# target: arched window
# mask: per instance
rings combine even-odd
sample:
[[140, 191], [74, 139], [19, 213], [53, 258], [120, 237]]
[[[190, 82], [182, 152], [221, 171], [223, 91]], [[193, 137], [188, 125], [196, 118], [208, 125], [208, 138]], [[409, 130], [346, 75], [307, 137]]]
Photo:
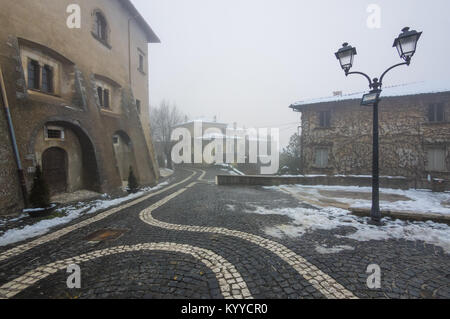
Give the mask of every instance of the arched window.
[[95, 16], [95, 26], [94, 33], [96, 37], [106, 43], [107, 43], [108, 39], [107, 38], [107, 29], [108, 27], [107, 22], [105, 18], [102, 13], [96, 11]]

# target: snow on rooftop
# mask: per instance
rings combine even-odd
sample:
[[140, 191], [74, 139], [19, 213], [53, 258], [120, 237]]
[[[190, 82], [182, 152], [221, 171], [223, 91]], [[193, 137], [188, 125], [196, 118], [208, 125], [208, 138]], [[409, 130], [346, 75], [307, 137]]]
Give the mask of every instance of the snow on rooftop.
[[[381, 97], [388, 97], [403, 96], [434, 93], [445, 92], [450, 91], [450, 82], [445, 84], [441, 83], [437, 83], [432, 81], [421, 81], [423, 82], [418, 82], [396, 85], [384, 87]], [[363, 92], [358, 92], [344, 95], [340, 96], [336, 96], [326, 97], [302, 101], [297, 102], [292, 105], [294, 106], [298, 106], [315, 104], [331, 102], [336, 102], [355, 99], [361, 99], [363, 94], [367, 93], [367, 91]]]
[[173, 127], [177, 127], [184, 126], [189, 124], [198, 123], [206, 123], [211, 124], [211, 123], [222, 126], [228, 126], [228, 124], [226, 123], [221, 123], [216, 121], [218, 120], [215, 120], [207, 118], [195, 118], [197, 119], [187, 121], [176, 125]]

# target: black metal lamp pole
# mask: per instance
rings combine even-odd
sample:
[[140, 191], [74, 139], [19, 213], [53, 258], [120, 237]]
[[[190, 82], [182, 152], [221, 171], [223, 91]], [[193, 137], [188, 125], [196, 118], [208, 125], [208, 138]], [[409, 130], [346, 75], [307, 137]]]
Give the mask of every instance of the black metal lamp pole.
[[373, 148], [372, 171], [372, 200], [371, 219], [373, 224], [381, 225], [381, 215], [379, 201], [379, 108], [380, 96], [382, 89], [383, 80], [386, 74], [393, 69], [400, 66], [405, 65], [409, 66], [412, 58], [415, 53], [418, 41], [421, 36], [422, 32], [412, 31], [407, 26], [394, 42], [394, 47], [396, 47], [400, 56], [405, 62], [397, 64], [387, 69], [379, 79], [375, 77], [372, 81], [368, 75], [362, 72], [349, 72], [353, 64], [354, 55], [357, 55], [356, 49], [346, 43], [344, 43], [342, 48], [335, 54], [340, 63], [342, 68], [345, 72], [346, 76], [354, 74], [361, 75], [368, 79], [369, 83], [370, 92], [364, 96], [361, 105], [373, 105]]
[[372, 172], [372, 202], [371, 217], [373, 222], [378, 223], [381, 221], [381, 214], [379, 204], [379, 122], [378, 117], [379, 113], [378, 111], [379, 99], [377, 99], [374, 104], [373, 109], [373, 149]]

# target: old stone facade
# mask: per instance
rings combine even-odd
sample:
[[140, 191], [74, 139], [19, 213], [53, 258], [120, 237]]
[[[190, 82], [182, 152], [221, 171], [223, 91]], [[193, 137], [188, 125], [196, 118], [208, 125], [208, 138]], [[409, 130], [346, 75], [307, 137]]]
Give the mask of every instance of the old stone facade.
[[[35, 166], [40, 165], [53, 194], [86, 189], [99, 192], [115, 193], [120, 191], [128, 176], [129, 167], [132, 167], [141, 185], [155, 185], [159, 176], [152, 143], [150, 136], [148, 74], [148, 43], [158, 43], [159, 39], [128, 0], [84, 0], [74, 1], [58, 0], [18, 1], [0, 0], [0, 65], [5, 81], [5, 88], [27, 184], [30, 189]], [[17, 171], [3, 105], [0, 99], [0, 206], [0, 214], [17, 213], [24, 205], [18, 181]], [[81, 21], [81, 28], [69, 28], [67, 24], [69, 4], [79, 4]]]
[[[450, 180], [450, 90], [444, 92], [402, 95], [398, 96], [383, 97], [380, 106], [379, 120], [380, 130], [380, 174], [386, 176], [401, 176], [416, 180], [419, 184], [430, 177], [438, 179]], [[301, 158], [303, 171], [306, 174], [345, 175], [371, 175], [372, 163], [372, 123], [373, 113], [371, 107], [360, 106], [361, 94], [352, 97], [320, 100], [298, 103], [290, 107], [302, 114]]]

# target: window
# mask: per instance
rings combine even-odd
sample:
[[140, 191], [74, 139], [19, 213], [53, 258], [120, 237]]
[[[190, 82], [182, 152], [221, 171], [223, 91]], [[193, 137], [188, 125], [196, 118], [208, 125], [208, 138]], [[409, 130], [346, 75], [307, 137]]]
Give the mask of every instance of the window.
[[110, 93], [108, 89], [104, 89], [103, 94], [104, 92], [104, 96], [103, 101], [104, 105], [102, 105], [106, 108], [110, 108]]
[[98, 88], [97, 86], [97, 92], [99, 100], [99, 105], [104, 108], [109, 108], [111, 107], [110, 100], [110, 90], [105, 88], [105, 89], [99, 86]]
[[47, 93], [53, 93], [53, 69], [51, 66], [47, 65], [45, 65], [42, 69], [42, 91], [46, 92]]
[[34, 89], [39, 90], [40, 88], [40, 82], [39, 84], [40, 78], [40, 67], [39, 62], [35, 60], [29, 59], [28, 66], [28, 88], [30, 89]]
[[145, 72], [144, 65], [144, 56], [141, 54], [139, 54], [139, 71], [144, 72]]
[[138, 114], [140, 115], [141, 113], [141, 102], [140, 100], [136, 100], [136, 105]]
[[105, 17], [99, 12], [98, 11], [95, 15], [95, 28], [94, 33], [96, 37], [106, 43], [108, 39], [107, 38], [107, 23]]
[[322, 111], [320, 112], [319, 113], [319, 126], [323, 128], [327, 128], [330, 127], [331, 119], [331, 112], [329, 111]]
[[329, 152], [328, 148], [320, 148], [316, 149], [316, 154], [315, 165], [320, 168], [325, 168], [328, 166], [328, 162]]
[[60, 127], [57, 127], [49, 126], [45, 128], [45, 137], [46, 139], [59, 140], [64, 140], [64, 129]]
[[98, 100], [98, 106], [104, 110], [102, 111], [108, 111], [107, 115], [111, 112], [119, 113], [119, 106], [117, 101], [119, 98], [120, 91], [119, 93], [120, 86], [112, 80], [100, 75], [95, 75], [96, 79], [97, 94]]
[[428, 118], [430, 122], [444, 122], [445, 119], [444, 114], [444, 105], [441, 103], [437, 104], [431, 104], [429, 107], [428, 114]]
[[445, 154], [446, 156], [445, 148], [429, 148], [427, 152], [427, 171], [446, 171]]
[[119, 137], [117, 136], [113, 136], [113, 143], [114, 145], [118, 145], [119, 143]]
[[99, 105], [102, 106], [103, 106], [103, 91], [102, 87], [98, 87], [97, 90], [98, 97], [99, 101]]

